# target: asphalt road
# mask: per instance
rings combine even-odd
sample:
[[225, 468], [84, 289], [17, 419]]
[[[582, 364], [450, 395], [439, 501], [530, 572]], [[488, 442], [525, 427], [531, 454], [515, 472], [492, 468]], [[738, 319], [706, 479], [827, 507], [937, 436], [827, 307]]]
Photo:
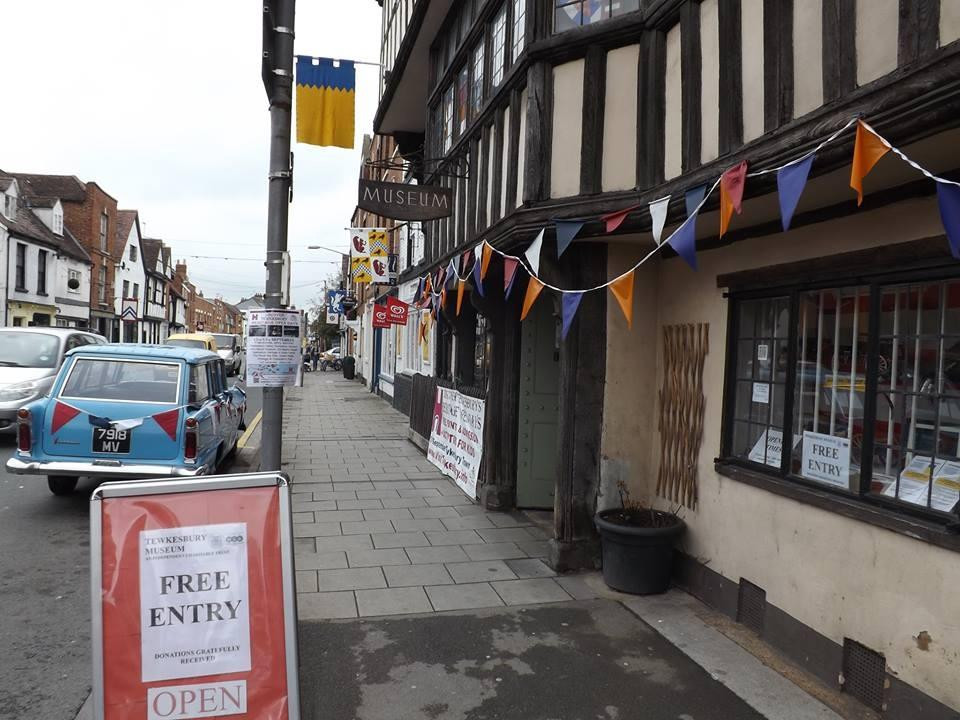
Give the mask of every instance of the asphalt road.
[[[89, 693], [91, 682], [89, 576], [89, 536], [88, 499], [96, 484], [87, 479], [81, 480], [76, 492], [70, 497], [54, 497], [48, 490], [45, 477], [9, 475], [2, 466], [14, 450], [14, 436], [0, 434], [0, 659], [0, 720], [72, 720]], [[260, 388], [248, 388], [246, 422], [251, 423], [263, 405]]]

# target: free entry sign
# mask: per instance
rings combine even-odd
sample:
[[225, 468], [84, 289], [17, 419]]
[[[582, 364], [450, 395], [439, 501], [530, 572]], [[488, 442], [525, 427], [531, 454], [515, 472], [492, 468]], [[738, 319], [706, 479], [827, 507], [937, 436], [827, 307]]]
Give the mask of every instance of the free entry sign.
[[288, 478], [276, 472], [184, 480], [107, 483], [98, 488], [91, 500], [92, 595], [94, 662], [94, 712], [96, 719], [153, 720], [225, 717], [264, 720], [299, 720], [295, 600]]

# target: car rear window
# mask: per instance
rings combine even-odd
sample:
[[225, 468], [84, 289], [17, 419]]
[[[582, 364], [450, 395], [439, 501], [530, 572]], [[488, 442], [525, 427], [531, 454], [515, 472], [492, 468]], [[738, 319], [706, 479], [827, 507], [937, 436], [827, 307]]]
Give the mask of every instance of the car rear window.
[[219, 349], [232, 349], [234, 345], [234, 336], [227, 334], [214, 334], [213, 336]]
[[60, 394], [64, 398], [89, 399], [169, 404], [177, 403], [179, 382], [179, 364], [123, 360], [109, 360], [97, 358], [78, 358], [73, 364], [68, 378]]
[[208, 348], [206, 342], [201, 340], [185, 339], [174, 339], [172, 340], [168, 340], [165, 344], [172, 346], [204, 349]]

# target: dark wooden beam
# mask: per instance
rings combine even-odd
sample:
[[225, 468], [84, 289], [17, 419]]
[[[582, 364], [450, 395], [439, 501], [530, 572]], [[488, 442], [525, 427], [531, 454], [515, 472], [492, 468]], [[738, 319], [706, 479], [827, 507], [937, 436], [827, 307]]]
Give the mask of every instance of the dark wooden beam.
[[580, 194], [590, 194], [601, 192], [602, 171], [607, 51], [598, 45], [588, 49], [584, 64], [582, 115]]
[[764, 89], [765, 131], [769, 132], [789, 122], [793, 116], [794, 94], [793, 69], [793, 0], [764, 0], [763, 15], [764, 50]]
[[719, 70], [719, 154], [723, 155], [736, 149], [743, 143], [742, 60], [741, 23], [741, 0], [719, 0], [719, 34], [721, 51]]
[[[554, 514], [554, 539], [550, 540], [549, 563], [555, 570], [562, 571], [596, 567], [598, 560], [598, 544], [593, 522], [600, 479], [601, 442], [606, 368], [607, 292], [585, 293], [566, 339], [560, 345], [559, 427], [560, 459], [557, 469]], [[607, 277], [607, 247], [599, 244], [574, 245], [566, 251], [560, 270], [572, 287], [590, 286], [604, 282]]]
[[680, 15], [681, 30], [682, 122], [682, 166], [684, 173], [701, 165], [701, 127], [702, 123], [701, 104], [702, 70], [700, 19], [700, 3], [695, 0], [689, 0], [682, 7]]
[[898, 65], [902, 66], [914, 62], [936, 50], [939, 44], [940, 0], [899, 0], [898, 51]]
[[822, 26], [823, 30], [822, 49], [822, 77], [824, 102], [829, 102], [844, 96], [856, 88], [856, 0], [822, 0]]
[[477, 206], [479, 191], [481, 159], [480, 146], [480, 137], [475, 137], [471, 144], [471, 148], [469, 168], [468, 193], [466, 231], [467, 242], [475, 239], [478, 233], [477, 220]]
[[649, 30], [640, 36], [638, 81], [637, 164], [637, 183], [640, 188], [651, 187], [664, 181], [665, 120], [666, 34], [659, 30]]
[[527, 80], [528, 102], [527, 107], [525, 157], [524, 169], [525, 173], [523, 203], [530, 204], [548, 198], [550, 193], [552, 122], [552, 65], [547, 62], [536, 62], [529, 67]]

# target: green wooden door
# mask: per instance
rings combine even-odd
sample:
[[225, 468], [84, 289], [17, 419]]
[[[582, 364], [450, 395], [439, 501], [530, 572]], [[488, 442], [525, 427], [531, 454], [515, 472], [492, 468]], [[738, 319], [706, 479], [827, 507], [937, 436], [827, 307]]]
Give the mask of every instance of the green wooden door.
[[559, 358], [555, 351], [556, 323], [550, 298], [542, 296], [522, 325], [517, 477], [517, 506], [525, 508], [553, 508], [558, 456], [558, 412]]

